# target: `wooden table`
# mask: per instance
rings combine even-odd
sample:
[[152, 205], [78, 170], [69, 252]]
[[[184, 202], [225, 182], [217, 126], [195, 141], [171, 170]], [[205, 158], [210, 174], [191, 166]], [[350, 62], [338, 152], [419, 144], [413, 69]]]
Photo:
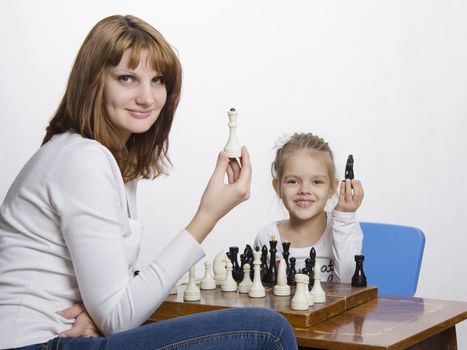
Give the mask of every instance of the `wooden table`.
[[395, 349], [457, 349], [457, 343], [455, 325], [467, 318], [467, 302], [462, 302], [438, 300], [419, 298], [381, 297], [374, 299], [309, 328], [294, 328], [299, 345], [305, 348], [324, 349]]
[[328, 296], [326, 304], [312, 308], [310, 312], [295, 312], [284, 306], [284, 297], [276, 297], [269, 291], [266, 298], [255, 299], [235, 292], [202, 291], [202, 300], [198, 302], [183, 302], [183, 286], [176, 296], [170, 296], [147, 321], [152, 322], [188, 314], [231, 307], [241, 307], [256, 306], [272, 308], [281, 313], [290, 321], [294, 328], [299, 346], [308, 349], [412, 349], [457, 349], [455, 325], [467, 318], [467, 302], [448, 301], [418, 298], [377, 297], [375, 291], [371, 286], [363, 290], [359, 289], [350, 290], [348, 285], [324, 284]]

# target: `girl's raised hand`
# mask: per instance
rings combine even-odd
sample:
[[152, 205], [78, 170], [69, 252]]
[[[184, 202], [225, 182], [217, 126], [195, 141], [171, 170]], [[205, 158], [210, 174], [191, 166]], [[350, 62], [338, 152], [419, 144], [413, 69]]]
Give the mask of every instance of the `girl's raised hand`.
[[[212, 229], [219, 219], [240, 203], [248, 199], [250, 194], [251, 174], [251, 166], [249, 154], [246, 147], [242, 147], [240, 165], [236, 159], [229, 159], [224, 152], [220, 152], [217, 160], [216, 167], [203, 194], [196, 214], [186, 229], [190, 233], [201, 243], [207, 235]], [[226, 173], [228, 181], [226, 184], [224, 180]]]
[[347, 212], [355, 212], [360, 206], [364, 196], [363, 186], [359, 180], [354, 180], [346, 179], [345, 182], [343, 181], [340, 186], [339, 199], [337, 204], [335, 208], [336, 211]]

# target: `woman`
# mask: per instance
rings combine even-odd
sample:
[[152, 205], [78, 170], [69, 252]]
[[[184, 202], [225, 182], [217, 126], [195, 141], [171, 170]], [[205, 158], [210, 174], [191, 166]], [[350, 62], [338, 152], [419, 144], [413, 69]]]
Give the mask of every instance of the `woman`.
[[[205, 255], [200, 245], [220, 218], [248, 197], [251, 178], [251, 167], [247, 149], [242, 149], [241, 164], [227, 158], [223, 152], [219, 154], [214, 172], [203, 194], [197, 211], [192, 220], [148, 266], [135, 275], [133, 267], [139, 253], [141, 226], [135, 219], [136, 183], [139, 179], [151, 179], [167, 172], [168, 137], [180, 96], [181, 82], [181, 67], [176, 55], [160, 33], [140, 19], [130, 16], [112, 16], [102, 20], [91, 30], [80, 49], [70, 75], [65, 95], [49, 126], [42, 146], [24, 167], [12, 185], [0, 210], [0, 348], [42, 349], [46, 347], [69, 349], [188, 348], [296, 348], [293, 330], [283, 317], [269, 310], [250, 308], [200, 314], [139, 327], [165, 298], [171, 288], [187, 270]], [[80, 322], [93, 321], [105, 337], [56, 337], [66, 334], [75, 321], [70, 315]], [[227, 185], [223, 180], [226, 173], [228, 178]]]

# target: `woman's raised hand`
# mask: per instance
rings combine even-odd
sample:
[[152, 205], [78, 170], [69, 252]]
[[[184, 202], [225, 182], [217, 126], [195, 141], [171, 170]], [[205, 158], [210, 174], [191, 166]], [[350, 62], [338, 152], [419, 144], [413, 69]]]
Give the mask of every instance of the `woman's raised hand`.
[[[242, 147], [241, 153], [240, 164], [236, 159], [228, 158], [224, 152], [220, 152], [217, 160], [216, 167], [203, 194], [196, 214], [186, 229], [191, 234], [200, 242], [203, 241], [219, 219], [240, 203], [248, 199], [250, 194], [251, 174], [252, 173], [249, 155], [246, 147]], [[224, 181], [225, 175], [227, 175], [228, 183]]]

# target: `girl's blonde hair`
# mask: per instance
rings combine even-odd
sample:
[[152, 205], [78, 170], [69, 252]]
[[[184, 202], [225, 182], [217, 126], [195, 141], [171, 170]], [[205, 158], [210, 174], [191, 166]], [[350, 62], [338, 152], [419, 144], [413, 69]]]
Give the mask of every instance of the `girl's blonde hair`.
[[287, 142], [276, 150], [276, 155], [271, 167], [271, 172], [273, 179], [280, 181], [282, 180], [284, 163], [287, 158], [301, 151], [307, 151], [310, 155], [318, 157], [326, 165], [333, 190], [335, 189], [337, 182], [336, 171], [333, 154], [327, 142], [320, 137], [311, 133], [294, 133]]
[[[108, 148], [116, 159], [125, 182], [139, 178], [154, 178], [161, 174], [166, 174], [170, 161], [168, 157], [168, 136], [172, 125], [174, 114], [179, 102], [181, 89], [182, 72], [180, 63], [172, 47], [156, 29], [137, 17], [116, 15], [105, 18], [96, 24], [87, 36], [78, 53], [68, 80], [67, 88], [61, 102], [46, 131], [43, 144], [50, 140], [54, 135], [70, 131], [78, 133], [84, 137], [96, 140]], [[138, 66], [142, 49], [148, 51], [151, 68], [161, 74], [167, 91], [166, 102], [157, 120], [147, 132], [131, 135], [126, 144], [122, 145], [117, 135], [117, 130], [105, 109], [103, 96], [105, 72], [108, 67], [117, 66], [126, 50], [130, 50], [129, 68], [133, 69]]]

